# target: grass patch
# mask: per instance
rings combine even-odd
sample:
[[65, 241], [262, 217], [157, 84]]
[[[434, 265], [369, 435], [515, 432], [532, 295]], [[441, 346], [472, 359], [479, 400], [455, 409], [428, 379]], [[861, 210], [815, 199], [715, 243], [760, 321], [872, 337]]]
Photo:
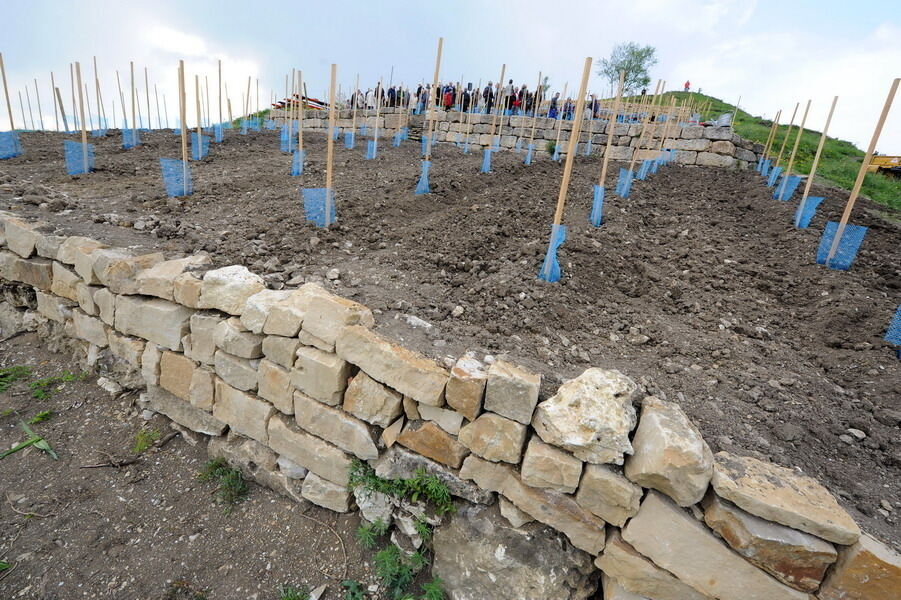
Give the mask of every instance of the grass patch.
[[278, 590], [279, 596], [279, 600], [309, 600], [310, 596], [310, 593], [308, 588], [304, 586], [297, 587], [289, 585], [281, 585]]
[[38, 399], [47, 399], [51, 397], [53, 393], [62, 388], [61, 384], [73, 381], [86, 379], [87, 373], [84, 372], [79, 374], [69, 372], [65, 372], [59, 375], [52, 376], [34, 381], [29, 384], [32, 393], [32, 397]]
[[365, 462], [355, 459], [350, 469], [349, 486], [351, 490], [358, 488], [370, 491], [383, 493], [398, 498], [408, 498], [414, 502], [421, 500], [431, 503], [438, 514], [443, 515], [454, 510], [452, 498], [447, 486], [435, 476], [426, 473], [424, 469], [418, 469], [412, 478], [391, 480], [381, 478], [376, 475], [374, 469]]
[[362, 524], [357, 530], [357, 538], [361, 546], [367, 549], [372, 549], [376, 546], [378, 538], [384, 536], [388, 531], [389, 525], [379, 518], [375, 522]]
[[155, 429], [142, 429], [135, 434], [132, 449], [133, 454], [141, 454], [152, 446], [161, 436], [160, 432]]
[[345, 580], [340, 583], [345, 590], [344, 600], [366, 600], [366, 596], [365, 591], [360, 583], [355, 580]]
[[230, 512], [232, 507], [245, 499], [250, 491], [240, 471], [229, 467], [224, 459], [219, 458], [207, 462], [199, 477], [202, 481], [213, 482], [217, 483], [216, 498], [217, 502], [226, 505], [226, 512]]
[[186, 581], [182, 580], [177, 580], [169, 584], [163, 596], [163, 600], [207, 600], [207, 591], [202, 589], [195, 588]]
[[[850, 142], [827, 136], [816, 175], [839, 187], [850, 190], [854, 183], [865, 153]], [[901, 211], [901, 179], [880, 173], [867, 173], [860, 192], [875, 202], [895, 211]], [[734, 127], [735, 132], [744, 138], [762, 144], [766, 143], [773, 121], [752, 115], [740, 109], [736, 113]], [[692, 96], [695, 107], [710, 102], [710, 108], [701, 115], [703, 119], [714, 119], [720, 115], [735, 111], [734, 106], [717, 98], [703, 94], [679, 92], [668, 92], [663, 95], [665, 104], [669, 104], [671, 97], [675, 97], [678, 103]], [[821, 132], [805, 128], [801, 137], [793, 168], [795, 174], [809, 175]], [[772, 146], [771, 154], [777, 155], [788, 132], [788, 121], [791, 117], [791, 107], [787, 105], [784, 109]], [[801, 105], [783, 154], [783, 165], [786, 164], [795, 140], [803, 111]]]
[[428, 560], [420, 551], [408, 556], [394, 544], [390, 544], [377, 553], [375, 557], [375, 564], [376, 572], [387, 592], [395, 600], [403, 600], [408, 597], [407, 590], [419, 572], [428, 565]]
[[30, 376], [32, 369], [26, 366], [15, 366], [11, 367], [0, 369], [0, 392], [5, 392], [17, 381], [24, 379]]
[[53, 415], [53, 411], [45, 410], [38, 413], [28, 421], [28, 424], [37, 424], [49, 420]]

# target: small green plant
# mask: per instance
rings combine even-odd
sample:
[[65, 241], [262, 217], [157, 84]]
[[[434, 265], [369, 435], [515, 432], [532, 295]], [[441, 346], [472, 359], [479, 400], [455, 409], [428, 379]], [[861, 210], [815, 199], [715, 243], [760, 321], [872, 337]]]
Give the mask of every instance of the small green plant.
[[422, 518], [420, 517], [415, 520], [414, 525], [415, 530], [418, 536], [419, 536], [423, 543], [428, 544], [431, 539], [432, 533], [432, 527]]
[[28, 424], [37, 424], [49, 420], [53, 415], [53, 411], [45, 410], [38, 413], [28, 421]]
[[0, 460], [27, 447], [32, 446], [50, 455], [54, 460], [58, 460], [58, 456], [50, 445], [43, 437], [39, 436], [31, 429], [27, 423], [22, 422], [21, 427], [28, 437], [25, 441], [18, 444], [0, 454]]
[[182, 580], [177, 580], [172, 582], [168, 585], [162, 600], [207, 600], [206, 590], [196, 589], [186, 581]]
[[546, 141], [545, 149], [546, 151], [549, 155], [553, 155], [556, 149], [556, 142], [551, 140]]
[[231, 508], [245, 498], [250, 491], [240, 471], [229, 467], [224, 459], [218, 458], [206, 463], [204, 469], [199, 476], [202, 481], [210, 481], [218, 483], [216, 498], [219, 503], [226, 505], [226, 512], [230, 512]]
[[51, 397], [53, 393], [60, 389], [59, 384], [84, 379], [88, 374], [84, 372], [79, 374], [68, 372], [61, 373], [63, 374], [40, 379], [29, 384], [32, 393], [32, 397], [38, 399], [46, 399]]
[[374, 469], [366, 463], [355, 459], [350, 469], [349, 480], [349, 488], [354, 489], [359, 488], [372, 492], [378, 492], [400, 498], [408, 498], [414, 502], [421, 499], [432, 503], [438, 515], [454, 511], [453, 501], [449, 489], [437, 476], [428, 474], [421, 468], [414, 473], [414, 477], [407, 479], [396, 479], [390, 480], [381, 478], [376, 475]]
[[445, 600], [445, 594], [442, 586], [443, 582], [437, 575], [433, 580], [422, 584], [421, 589], [423, 593], [420, 600]]
[[310, 596], [310, 593], [308, 588], [304, 586], [297, 587], [290, 585], [281, 585], [278, 590], [279, 596], [279, 600], [308, 600]]
[[344, 596], [344, 600], [366, 600], [366, 595], [362, 586], [358, 581], [352, 580], [345, 580], [341, 582], [342, 587], [344, 587], [346, 591]]
[[428, 559], [418, 551], [408, 557], [395, 544], [390, 544], [376, 554], [375, 561], [376, 573], [392, 598], [396, 600], [403, 600], [406, 596], [406, 591], [417, 575], [428, 563]]
[[148, 449], [159, 439], [161, 435], [159, 431], [155, 429], [142, 429], [135, 434], [132, 449], [133, 454], [140, 454]]
[[14, 366], [12, 367], [4, 368], [0, 369], [0, 392], [4, 392], [12, 386], [15, 382], [28, 377], [32, 371], [30, 367], [24, 366]]
[[367, 549], [373, 549], [376, 545], [377, 539], [387, 533], [389, 525], [379, 518], [371, 524], [362, 524], [357, 530], [357, 536], [358, 540], [363, 547]]
[[7, 570], [12, 568], [12, 565], [9, 563], [4, 561], [0, 561], [0, 572]]

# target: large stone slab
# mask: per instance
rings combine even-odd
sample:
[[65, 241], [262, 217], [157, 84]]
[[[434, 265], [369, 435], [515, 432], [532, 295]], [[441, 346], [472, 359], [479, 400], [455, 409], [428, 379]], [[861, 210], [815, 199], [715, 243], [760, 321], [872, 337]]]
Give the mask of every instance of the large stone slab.
[[190, 402], [190, 386], [196, 366], [194, 362], [183, 354], [166, 351], [161, 354], [159, 386], [181, 399]]
[[863, 534], [855, 544], [841, 552], [839, 559], [820, 589], [819, 596], [820, 600], [897, 600], [901, 591], [901, 556], [890, 548], [868, 535]]
[[174, 297], [174, 281], [184, 272], [202, 268], [210, 264], [210, 258], [206, 255], [195, 255], [188, 257], [159, 262], [138, 273], [136, 277], [137, 286], [139, 294], [153, 296], [172, 301]]
[[473, 421], [477, 418], [481, 411], [487, 380], [487, 371], [484, 365], [471, 354], [466, 354], [458, 360], [451, 370], [446, 389], [446, 398], [447, 404], [456, 410], [469, 420]]
[[464, 418], [463, 415], [453, 410], [431, 406], [426, 404], [418, 404], [417, 409], [421, 419], [435, 422], [443, 429], [451, 435], [459, 435]]
[[704, 499], [703, 504], [705, 522], [737, 552], [782, 582], [802, 591], [815, 592], [823, 578], [827, 568], [837, 559], [837, 553], [832, 545], [817, 537], [762, 519], [742, 510], [730, 502], [719, 498], [711, 490]]
[[285, 300], [293, 294], [294, 290], [263, 290], [248, 298], [243, 312], [240, 319], [246, 329], [256, 334], [261, 334], [266, 321], [273, 306]]
[[217, 350], [214, 356], [214, 367], [217, 375], [230, 385], [242, 391], [253, 391], [257, 389], [258, 385], [258, 372], [259, 360], [245, 359], [231, 355], [221, 350]]
[[265, 289], [265, 283], [261, 277], [249, 271], [245, 266], [234, 265], [208, 271], [204, 274], [199, 302], [201, 308], [213, 308], [237, 316], [241, 315], [248, 299], [255, 294]]
[[274, 406], [256, 397], [234, 388], [222, 381], [217, 380], [213, 408], [213, 416], [229, 425], [231, 429], [255, 440], [265, 445], [269, 443], [267, 430], [268, 422], [275, 412]]
[[65, 264], [74, 266], [76, 258], [79, 254], [90, 254], [95, 249], [109, 247], [101, 242], [86, 237], [78, 236], [72, 236], [65, 239], [61, 244], [57, 252], [57, 260]]
[[136, 256], [125, 250], [111, 248], [95, 250], [91, 255], [93, 270], [100, 283], [116, 294], [139, 294], [139, 288], [137, 277], [142, 270], [149, 268], [163, 261], [165, 256], [161, 253], [154, 253]]
[[102, 321], [94, 317], [87, 315], [79, 309], [75, 309], [72, 314], [73, 320], [73, 327], [76, 337], [82, 339], [102, 348], [108, 346], [108, 338], [107, 329]]
[[623, 539], [618, 529], [609, 527], [604, 553], [595, 560], [595, 565], [608, 576], [613, 578], [625, 589], [634, 594], [653, 600], [708, 600], [708, 597], [681, 581], [672, 574], [658, 566], [637, 551]]
[[345, 326], [360, 326], [368, 328], [374, 326], [374, 319], [370, 309], [358, 303], [327, 293], [311, 294], [302, 323], [303, 331], [322, 341], [331, 348], [336, 342], [338, 337]]
[[301, 494], [304, 498], [317, 505], [328, 509], [335, 512], [344, 513], [349, 511], [351, 506], [351, 494], [347, 487], [332, 482], [318, 476], [314, 473], [309, 473], [304, 479], [302, 487]]
[[541, 377], [503, 360], [498, 360], [489, 367], [488, 372], [484, 404], [484, 409], [527, 425], [531, 422], [533, 412], [538, 400]]
[[291, 372], [291, 379], [294, 386], [303, 393], [331, 406], [337, 406], [341, 404], [348, 380], [352, 373], [352, 366], [342, 358], [335, 354], [326, 352], [312, 347], [302, 346], [297, 349], [294, 367]]
[[378, 457], [378, 450], [373, 440], [369, 429], [364, 422], [349, 415], [340, 409], [334, 408], [317, 401], [297, 391], [294, 395], [294, 414], [296, 423], [304, 430], [321, 438], [356, 456], [362, 460], [370, 460]]
[[269, 335], [277, 335], [285, 337], [294, 337], [298, 335], [310, 304], [315, 297], [328, 293], [318, 284], [309, 283], [292, 292], [288, 297], [270, 307], [262, 332]]
[[286, 368], [292, 368], [296, 359], [296, 353], [301, 344], [296, 338], [289, 338], [273, 335], [268, 335], [263, 338], [262, 350], [265, 357], [271, 361], [276, 363]]
[[720, 452], [715, 455], [715, 466], [712, 484], [718, 496], [731, 501], [751, 514], [797, 529], [836, 543], [846, 545], [853, 544], [860, 535], [860, 529], [848, 513], [840, 507], [833, 496], [813, 478], [801, 475], [792, 470], [749, 457], [739, 457], [726, 452]]
[[511, 467], [482, 459], [474, 455], [469, 455], [464, 462], [460, 474], [462, 478], [473, 480], [482, 489], [502, 494], [520, 509], [539, 521], [565, 534], [574, 546], [596, 556], [604, 548], [605, 522], [581, 507], [567, 495], [545, 489], [533, 488], [522, 483], [519, 477]]
[[63, 323], [72, 318], [72, 309], [76, 306], [74, 302], [51, 294], [47, 294], [37, 291], [36, 294], [37, 312], [49, 319], [58, 323]]
[[343, 406], [344, 410], [369, 423], [385, 428], [397, 419], [403, 412], [401, 394], [376, 381], [363, 372], [358, 372], [350, 382], [344, 394]]
[[188, 332], [190, 318], [194, 311], [166, 300], [136, 296], [118, 295], [115, 301], [115, 328], [121, 333], [140, 337], [174, 351], [180, 351], [182, 347], [182, 339]]
[[462, 498], [476, 504], [491, 504], [494, 500], [494, 496], [491, 492], [483, 490], [471, 482], [462, 479], [450, 469], [430, 459], [410, 451], [398, 445], [393, 445], [376, 460], [370, 463], [375, 470], [376, 475], [384, 479], [409, 479], [415, 477], [417, 472], [421, 470], [426, 474], [435, 476], [447, 487], [451, 495]]
[[51, 292], [57, 295], [77, 302], [79, 300], [78, 293], [78, 286], [83, 283], [78, 275], [64, 266], [60, 263], [54, 261], [52, 264], [52, 283], [50, 289]]
[[533, 487], [554, 489], [566, 493], [573, 493], [578, 488], [582, 473], [583, 463], [566, 452], [542, 442], [538, 436], [532, 436], [522, 461], [521, 474], [523, 482]]
[[639, 552], [695, 589], [709, 596], [722, 600], [809, 600], [808, 595], [782, 584], [734, 552], [708, 528], [665, 496], [655, 491], [649, 491], [635, 517], [631, 519], [622, 531], [623, 538]]
[[422, 455], [453, 468], [459, 468], [464, 458], [470, 452], [467, 448], [452, 436], [447, 433], [432, 421], [411, 421], [406, 425], [397, 439], [398, 443]]
[[444, 403], [444, 392], [448, 377], [447, 372], [432, 361], [385, 339], [363, 326], [348, 326], [343, 329], [336, 342], [336, 351], [341, 358], [358, 366], [370, 376], [418, 402], [441, 407]]
[[252, 359], [263, 357], [262, 346], [263, 336], [255, 334], [247, 329], [239, 318], [233, 317], [219, 322], [213, 332], [213, 341], [218, 348], [230, 354], [243, 358]]
[[678, 405], [651, 396], [643, 400], [640, 421], [632, 441], [633, 455], [626, 460], [624, 471], [626, 477], [644, 487], [655, 489], [669, 496], [681, 506], [689, 506], [701, 501], [707, 489], [713, 472], [713, 455], [700, 433]]
[[579, 488], [575, 498], [580, 505], [612, 524], [622, 527], [628, 519], [638, 512], [643, 492], [641, 487], [633, 483], [612, 468], [605, 465], [599, 465], [587, 464], [585, 468]]
[[34, 252], [39, 235], [34, 226], [20, 219], [12, 217], [6, 217], [4, 221], [6, 244], [10, 250], [23, 258], [30, 258]]
[[149, 384], [147, 391], [147, 398], [151, 409], [165, 415], [177, 423], [193, 431], [213, 436], [220, 436], [226, 431], [227, 424], [202, 410], [158, 387]]
[[532, 424], [535, 430], [545, 442], [568, 450], [581, 460], [597, 464], [606, 463], [623, 464], [623, 453], [631, 454], [633, 449], [629, 439], [629, 434], [638, 422], [633, 404], [639, 393], [638, 385], [618, 371], [589, 368], [579, 376], [562, 384], [555, 395], [538, 405]]
[[290, 417], [276, 415], [269, 420], [268, 432], [269, 436], [269, 446], [278, 453], [287, 457], [292, 461], [325, 479], [342, 486], [348, 486], [349, 472], [352, 462], [351, 457], [338, 448], [304, 431], [292, 423]]
[[191, 345], [190, 352], [187, 353], [192, 359], [205, 364], [212, 365], [214, 361], [214, 356], [217, 348], [214, 337], [216, 329], [223, 318], [221, 313], [210, 311], [194, 312], [190, 319]]
[[526, 426], [520, 423], [493, 413], [485, 412], [475, 420], [462, 428], [459, 433], [459, 441], [476, 454], [490, 461], [499, 461], [518, 464], [522, 454], [522, 450], [526, 435]]
[[294, 414], [294, 387], [291, 383], [289, 370], [271, 361], [264, 359], [259, 362], [258, 369], [258, 395], [273, 404], [279, 411], [285, 414]]

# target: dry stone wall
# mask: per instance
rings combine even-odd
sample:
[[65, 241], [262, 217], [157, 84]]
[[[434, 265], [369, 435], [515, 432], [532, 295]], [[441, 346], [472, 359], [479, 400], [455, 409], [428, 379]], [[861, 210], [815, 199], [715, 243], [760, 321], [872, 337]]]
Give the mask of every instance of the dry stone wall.
[[[526, 539], [512, 531], [535, 521], [556, 531], [568, 565], [603, 581], [605, 598], [671, 600], [714, 598], [726, 600], [821, 599], [896, 599], [901, 585], [901, 559], [888, 546], [863, 533], [823, 485], [793, 470], [724, 452], [714, 455], [680, 406], [646, 395], [632, 379], [619, 371], [590, 368], [545, 399], [539, 396], [540, 377], [504, 360], [486, 363], [469, 354], [441, 365], [374, 332], [372, 311], [312, 283], [293, 290], [266, 290], [263, 279], [240, 265], [210, 270], [206, 256], [167, 259], [160, 253], [137, 255], [82, 237], [59, 237], [41, 226], [2, 214], [0, 276], [4, 297], [0, 318], [3, 332], [35, 328], [49, 340], [64, 339], [87, 365], [131, 388], [145, 388], [143, 403], [203, 439], [211, 456], [223, 457], [257, 481], [291, 497], [343, 513], [358, 507], [369, 521], [391, 513], [390, 498], [364, 498], [349, 488], [349, 473], [355, 460], [368, 462], [382, 478], [407, 476], [418, 467], [438, 476], [456, 498], [462, 512], [499, 501], [500, 513], [511, 523], [504, 536], [520, 548]], [[492, 553], [474, 545], [470, 551], [443, 554], [436, 567], [448, 568], [469, 556], [491, 560]], [[472, 598], [475, 579], [445, 576], [451, 598]], [[467, 526], [456, 520], [442, 539], [469, 539], [466, 527], [482, 527], [478, 509]], [[394, 539], [417, 534], [399, 519]], [[584, 598], [592, 591], [581, 581], [570, 597]]]
[[[636, 160], [657, 158], [662, 136], [666, 139], [666, 147], [675, 150], [674, 163], [686, 165], [745, 168], [756, 163], [763, 151], [763, 146], [742, 138], [729, 127], [714, 127], [649, 124], [642, 140], [641, 149], [636, 151], [642, 128], [642, 124], [616, 123], [611, 132], [614, 137], [610, 159], [629, 161], [637, 151]], [[494, 115], [472, 114], [470, 124], [465, 114], [437, 110], [435, 138], [439, 142], [463, 143], [468, 138], [472, 148], [484, 148], [492, 145], [491, 126]], [[497, 118], [496, 136], [500, 134], [500, 147], [505, 149], [526, 148], [533, 137], [532, 128], [533, 118], [524, 116]], [[534, 133], [534, 152], [546, 153], [549, 144], [558, 141], [558, 126], [561, 126], [560, 143], [560, 154], [565, 156], [573, 122], [538, 117]], [[398, 109], [384, 109], [379, 117], [357, 113], [356, 128], [365, 125], [370, 136], [378, 124], [380, 139], [389, 140], [403, 121]], [[597, 156], [604, 156], [611, 126], [602, 119], [583, 124], [578, 152], [583, 153], [591, 140], [590, 153]], [[328, 126], [327, 113], [316, 110], [308, 110], [303, 122], [304, 130], [323, 132]], [[336, 123], [339, 129], [350, 131], [354, 124], [351, 111], [341, 110]], [[424, 116], [412, 115], [409, 123], [415, 128], [422, 127]], [[274, 110], [271, 115], [278, 123], [284, 120], [284, 111]]]

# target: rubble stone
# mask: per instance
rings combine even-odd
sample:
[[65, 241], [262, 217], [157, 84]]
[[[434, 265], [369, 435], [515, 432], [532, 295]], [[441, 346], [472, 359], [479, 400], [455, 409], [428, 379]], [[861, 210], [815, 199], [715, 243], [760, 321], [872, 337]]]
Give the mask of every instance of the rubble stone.
[[488, 373], [484, 404], [484, 409], [514, 420], [527, 426], [530, 422], [537, 403], [541, 377], [503, 360], [498, 360], [490, 366]]
[[402, 395], [374, 380], [363, 372], [358, 372], [350, 382], [344, 394], [344, 410], [357, 417], [372, 424], [382, 427], [387, 427], [402, 414]]
[[542, 442], [538, 436], [533, 436], [529, 442], [523, 458], [521, 469], [521, 476], [524, 483], [533, 487], [553, 489], [565, 493], [574, 493], [578, 487], [581, 477], [583, 463], [569, 454], [563, 451]]
[[522, 424], [493, 413], [486, 412], [460, 430], [459, 441], [465, 446], [483, 458], [494, 462], [501, 461], [515, 464], [519, 464], [526, 435], [526, 427]]

